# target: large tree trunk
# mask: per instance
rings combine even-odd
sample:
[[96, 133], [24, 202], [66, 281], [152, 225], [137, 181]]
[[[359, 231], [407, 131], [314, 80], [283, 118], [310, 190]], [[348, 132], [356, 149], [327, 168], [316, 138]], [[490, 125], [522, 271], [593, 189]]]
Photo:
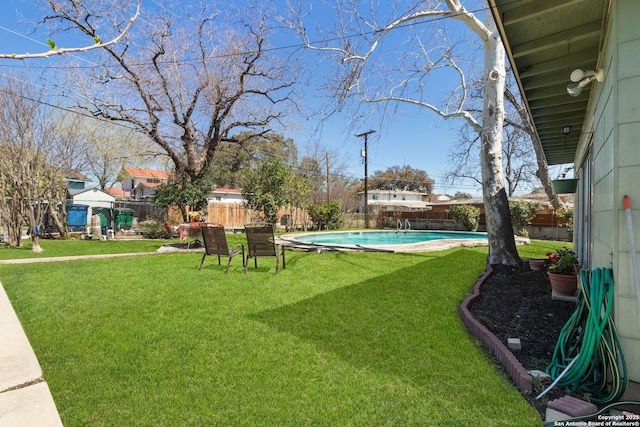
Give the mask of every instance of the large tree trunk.
[[[32, 241], [32, 252], [40, 253], [44, 251], [39, 244], [39, 235], [38, 222], [34, 210], [34, 206], [27, 206], [26, 209], [30, 237]], [[31, 200], [30, 196], [27, 200]]]
[[[53, 221], [60, 234], [61, 237], [66, 237], [68, 233], [67, 234], [67, 229], [60, 219], [58, 213], [53, 204], [49, 204], [47, 208], [50, 217]], [[63, 217], [67, 218], [66, 217], [66, 212], [63, 212]], [[64, 202], [62, 205], [64, 209]]]
[[491, 29], [493, 34], [485, 43], [485, 83], [484, 102], [482, 116], [483, 127], [480, 133], [482, 143], [480, 159], [483, 183], [483, 197], [487, 231], [489, 242], [489, 250], [488, 263], [515, 266], [521, 263], [516, 247], [507, 195], [505, 189], [502, 165], [502, 133], [504, 117], [505, 61], [505, 52], [493, 21], [489, 18], [487, 26]]
[[532, 124], [526, 110], [523, 105], [519, 103], [511, 91], [505, 90], [505, 98], [511, 103], [518, 113], [522, 124], [521, 129], [529, 135], [535, 152], [538, 169], [536, 175], [540, 181], [551, 204], [556, 209], [566, 206], [564, 203], [554, 191], [549, 173], [548, 165], [543, 148]]
[[552, 181], [549, 173], [547, 161], [541, 144], [535, 132], [531, 137], [538, 165], [538, 170], [536, 171], [536, 175], [539, 179], [543, 187], [552, 206], [557, 209], [565, 207], [565, 204], [553, 190]]
[[21, 230], [22, 218], [21, 205], [19, 202], [19, 196], [17, 192], [13, 191], [10, 197], [5, 197], [4, 192], [0, 192], [4, 198], [3, 202], [0, 206], [2, 213], [2, 218], [4, 222], [4, 226], [7, 233], [9, 247], [17, 247], [21, 246]]

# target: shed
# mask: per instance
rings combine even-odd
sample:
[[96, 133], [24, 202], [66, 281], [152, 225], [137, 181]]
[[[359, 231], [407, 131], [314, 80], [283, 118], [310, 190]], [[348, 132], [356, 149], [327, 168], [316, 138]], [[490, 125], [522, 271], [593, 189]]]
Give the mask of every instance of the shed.
[[93, 189], [77, 190], [70, 189], [68, 190], [72, 203], [76, 205], [85, 205], [89, 206], [88, 213], [87, 224], [91, 224], [91, 214], [98, 209], [110, 212], [106, 215], [107, 219], [112, 217], [111, 212], [114, 206], [115, 197], [97, 188], [91, 188]]

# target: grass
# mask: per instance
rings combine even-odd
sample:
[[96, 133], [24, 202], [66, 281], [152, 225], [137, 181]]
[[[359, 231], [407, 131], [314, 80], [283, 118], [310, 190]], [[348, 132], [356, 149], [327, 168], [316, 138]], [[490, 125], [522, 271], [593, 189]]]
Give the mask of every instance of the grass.
[[167, 240], [58, 240], [40, 239], [39, 242], [44, 251], [40, 253], [35, 253], [31, 251], [31, 240], [23, 239], [23, 247], [15, 248], [11, 248], [5, 245], [0, 245], [0, 260], [54, 257], [100, 254], [133, 253], [146, 252], [155, 252], [159, 247], [168, 242], [177, 242], [179, 239]]
[[[275, 260], [259, 259], [259, 269], [250, 268], [245, 277], [239, 258], [234, 259], [229, 275], [210, 256], [199, 273], [196, 268], [202, 255], [197, 253], [85, 261], [2, 266], [0, 277], [40, 361], [65, 426], [136, 425], [222, 425], [335, 426], [476, 425], [480, 426], [541, 425], [538, 414], [526, 403], [467, 332], [457, 313], [458, 306], [483, 270], [487, 249], [474, 248], [415, 254], [359, 253], [310, 253], [287, 251], [287, 268], [274, 276]], [[46, 252], [64, 253], [101, 248], [111, 242], [93, 242], [93, 247], [76, 242], [42, 242]], [[519, 249], [523, 258], [538, 257], [560, 246], [557, 242], [535, 242]], [[230, 244], [242, 239], [241, 235], [229, 235]], [[138, 242], [143, 251], [150, 249], [146, 242]], [[155, 241], [156, 248], [165, 242]]]

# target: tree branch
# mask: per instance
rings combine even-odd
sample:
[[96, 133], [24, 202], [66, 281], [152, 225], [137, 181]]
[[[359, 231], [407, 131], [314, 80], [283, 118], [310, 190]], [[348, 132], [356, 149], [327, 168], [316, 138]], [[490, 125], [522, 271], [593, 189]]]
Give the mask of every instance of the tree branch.
[[104, 48], [117, 43], [124, 37], [140, 14], [141, 0], [137, 0], [137, 4], [136, 11], [133, 16], [129, 19], [127, 24], [123, 30], [114, 38], [106, 42], [102, 42], [99, 37], [94, 35], [95, 44], [89, 46], [73, 48], [55, 48], [45, 52], [32, 54], [28, 53], [20, 54], [0, 54], [0, 58], [5, 59], [16, 59], [21, 60], [26, 59], [45, 58], [56, 55], [60, 55], [79, 52], [85, 52], [96, 49]]

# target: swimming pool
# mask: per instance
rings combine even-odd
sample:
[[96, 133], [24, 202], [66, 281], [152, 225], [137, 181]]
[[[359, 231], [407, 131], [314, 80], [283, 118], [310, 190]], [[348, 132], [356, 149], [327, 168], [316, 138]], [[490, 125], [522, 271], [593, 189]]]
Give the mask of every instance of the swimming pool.
[[486, 233], [443, 231], [377, 231], [323, 232], [291, 235], [280, 237], [292, 245], [301, 244], [320, 248], [368, 250], [385, 250], [398, 252], [436, 250], [459, 246], [470, 246], [487, 245], [488, 241]]

